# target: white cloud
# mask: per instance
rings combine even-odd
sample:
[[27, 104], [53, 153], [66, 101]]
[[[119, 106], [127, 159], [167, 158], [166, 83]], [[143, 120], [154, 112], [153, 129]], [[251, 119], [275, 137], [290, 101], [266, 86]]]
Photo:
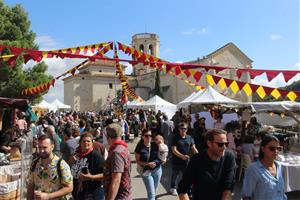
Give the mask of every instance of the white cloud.
[[170, 48], [166, 48], [162, 51], [165, 53], [173, 53], [174, 51], [174, 49]]
[[206, 34], [207, 33], [207, 29], [205, 28], [200, 29], [202, 30], [197, 31], [197, 34]]
[[269, 83], [268, 80], [265, 74], [258, 76], [252, 80], [252, 83], [255, 84], [269, 87], [276, 88], [283, 87], [287, 85], [289, 85], [296, 81], [300, 80], [300, 75], [298, 74], [291, 79], [286, 83], [282, 74], [280, 74], [271, 81]]
[[193, 35], [196, 31], [196, 29], [194, 28], [191, 29], [186, 31], [181, 32], [182, 35]]
[[199, 29], [191, 28], [190, 30], [182, 31], [181, 34], [184, 35], [188, 36], [191, 35], [200, 35], [207, 34], [207, 29], [203, 27], [204, 28]]
[[42, 36], [37, 36], [35, 40], [35, 42], [39, 45], [39, 49], [42, 50], [47, 50], [56, 49], [54, 48], [58, 46], [58, 45], [52, 37], [47, 35], [40, 35]]
[[271, 40], [279, 40], [283, 38], [282, 35], [276, 34], [271, 34], [270, 37]]
[[296, 70], [300, 70], [300, 62], [299, 62], [295, 64], [295, 68]]

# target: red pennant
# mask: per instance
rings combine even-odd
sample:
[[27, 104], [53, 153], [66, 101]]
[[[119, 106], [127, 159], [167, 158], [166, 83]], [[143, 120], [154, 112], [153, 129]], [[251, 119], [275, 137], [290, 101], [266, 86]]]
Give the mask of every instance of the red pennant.
[[187, 78], [189, 78], [191, 74], [189, 70], [184, 70], [184, 74], [185, 74]]
[[194, 77], [194, 78], [196, 81], [197, 83], [199, 81], [202, 75], [202, 73], [198, 72], [196, 72], [193, 77]]
[[259, 85], [249, 84], [250, 87], [253, 92], [257, 92], [256, 91], [260, 86]]
[[130, 55], [131, 54], [131, 50], [128, 46], [125, 51], [125, 55], [126, 54]]
[[90, 49], [93, 54], [95, 51], [95, 47], [96, 49], [95, 45], [92, 45]]
[[263, 86], [264, 90], [267, 96], [268, 95], [269, 96], [272, 92], [274, 89], [275, 88], [271, 88]]
[[66, 53], [71, 54], [72, 54], [72, 51], [69, 47], [66, 51]]
[[267, 77], [267, 78], [269, 82], [273, 80], [280, 72], [281, 71], [267, 71], [265, 72]]
[[76, 56], [78, 54], [80, 54], [80, 47], [77, 47], [75, 52]]
[[84, 54], [87, 54], [88, 48], [86, 45], [83, 50]]
[[284, 71], [286, 72], [282, 72], [283, 76], [285, 80], [285, 82], [287, 82], [292, 78], [298, 74], [298, 71]]
[[221, 79], [221, 77], [216, 76], [212, 76], [213, 79], [216, 84], [218, 84], [218, 83]]
[[224, 78], [225, 84], [226, 82], [227, 88], [232, 82], [232, 80]]
[[239, 89], [242, 89], [246, 83], [240, 81], [236, 81], [237, 85], [238, 85]]
[[117, 45], [118, 43], [118, 49], [124, 52], [124, 46], [122, 44], [118, 42]]
[[277, 89], [281, 95], [282, 98], [286, 97], [286, 96], [289, 92], [290, 91], [279, 89]]

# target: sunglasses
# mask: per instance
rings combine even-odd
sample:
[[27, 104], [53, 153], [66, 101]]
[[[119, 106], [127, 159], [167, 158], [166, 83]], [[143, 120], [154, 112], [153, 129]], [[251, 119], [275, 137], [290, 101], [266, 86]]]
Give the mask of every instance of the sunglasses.
[[227, 146], [228, 148], [229, 142], [213, 142], [215, 143], [219, 146], [217, 147], [221, 147], [220, 148], [224, 146], [224, 144], [226, 148]]
[[180, 130], [187, 130], [187, 128], [181, 127]]
[[150, 135], [144, 135], [144, 137], [148, 137], [148, 138], [152, 136]]
[[271, 146], [267, 148], [271, 151], [273, 151], [277, 150], [278, 151], [282, 151], [282, 147], [278, 146], [279, 147]]

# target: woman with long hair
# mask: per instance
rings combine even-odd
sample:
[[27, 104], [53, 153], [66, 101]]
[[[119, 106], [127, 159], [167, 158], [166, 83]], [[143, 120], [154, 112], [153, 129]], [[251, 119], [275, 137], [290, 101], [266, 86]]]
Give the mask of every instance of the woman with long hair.
[[282, 148], [279, 143], [279, 140], [274, 136], [270, 135], [266, 135], [262, 140], [260, 148], [259, 156], [259, 160], [251, 164], [246, 170], [244, 179], [243, 184], [242, 192], [243, 200], [258, 200], [262, 199], [275, 200], [286, 200], [287, 197], [284, 191], [284, 180], [282, 174], [282, 169], [280, 164], [275, 160]]
[[137, 164], [143, 167], [143, 171], [142, 175], [141, 175], [147, 191], [148, 200], [155, 200], [156, 192], [157, 187], [160, 181], [160, 179], [162, 175], [162, 170], [161, 166], [163, 162], [159, 158], [159, 149], [158, 145], [154, 142], [152, 142], [152, 135], [150, 130], [145, 128], [142, 132], [142, 138], [135, 148], [135, 156]]

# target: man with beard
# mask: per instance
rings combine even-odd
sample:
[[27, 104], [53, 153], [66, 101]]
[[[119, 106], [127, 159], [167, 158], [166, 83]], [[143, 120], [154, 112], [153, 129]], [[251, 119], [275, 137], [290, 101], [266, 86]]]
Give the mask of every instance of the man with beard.
[[66, 195], [72, 192], [73, 188], [73, 179], [71, 173], [70, 168], [66, 162], [53, 153], [54, 145], [53, 141], [50, 136], [46, 135], [41, 135], [38, 139], [38, 160], [33, 162], [33, 164], [28, 176], [27, 199], [36, 199], [40, 200], [57, 199], [65, 199]]
[[217, 129], [212, 129], [206, 133], [206, 140], [208, 148], [207, 151], [203, 151], [193, 156], [190, 161], [185, 171], [182, 179], [178, 187], [178, 192], [180, 200], [189, 200], [188, 192], [192, 185], [192, 199], [226, 200], [232, 199], [232, 192], [234, 185], [234, 180], [235, 168], [236, 164], [234, 155], [229, 151], [225, 151], [228, 145], [228, 143], [225, 131]]

